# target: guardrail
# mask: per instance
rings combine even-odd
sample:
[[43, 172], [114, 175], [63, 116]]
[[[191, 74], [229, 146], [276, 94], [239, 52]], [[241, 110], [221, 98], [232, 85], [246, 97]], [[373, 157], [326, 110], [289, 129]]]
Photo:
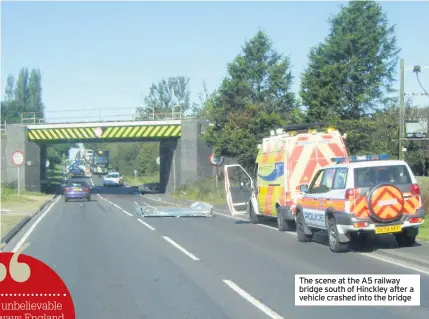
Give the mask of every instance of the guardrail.
[[[161, 113], [147, 112], [146, 114], [142, 114], [137, 110], [133, 109], [134, 112], [130, 112], [128, 115], [123, 112], [120, 114], [108, 113], [111, 111], [117, 111], [115, 110], [86, 109], [88, 110], [70, 110], [46, 112], [49, 113], [59, 113], [58, 115], [61, 119], [56, 120], [55, 117], [46, 121], [44, 118], [43, 114], [35, 112], [26, 112], [21, 114], [21, 124], [55, 124], [78, 123], [101, 122], [112, 123], [112, 122], [135, 121], [154, 121], [177, 120], [188, 120], [197, 119], [201, 117], [190, 115], [186, 115], [181, 112], [165, 112]], [[75, 117], [66, 115], [68, 112], [77, 113]], [[67, 122], [63, 120], [67, 118]], [[84, 117], [82, 114], [85, 112]]]
[[45, 122], [44, 118], [43, 113], [39, 112], [25, 112], [21, 113], [21, 124], [44, 124]]

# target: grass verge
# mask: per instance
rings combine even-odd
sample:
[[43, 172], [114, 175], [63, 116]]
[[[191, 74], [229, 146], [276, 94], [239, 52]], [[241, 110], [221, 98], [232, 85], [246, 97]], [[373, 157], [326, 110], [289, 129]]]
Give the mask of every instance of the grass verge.
[[225, 204], [226, 202], [224, 183], [222, 180], [219, 180], [216, 188], [216, 182], [214, 178], [208, 178], [210, 179], [201, 180], [194, 183], [183, 186], [179, 188], [177, 192], [173, 194], [173, 197], [180, 199], [184, 199], [194, 201], [202, 201], [207, 202], [213, 204]]
[[418, 180], [421, 188], [422, 200], [422, 204], [424, 209], [426, 213], [426, 217], [425, 222], [420, 228], [419, 230], [419, 234], [418, 239], [429, 241], [429, 177], [419, 177], [417, 178]]
[[20, 196], [18, 196], [17, 190], [14, 186], [2, 185], [1, 188], [1, 215], [0, 219], [1, 225], [1, 237], [5, 236], [7, 232], [23, 219], [27, 216], [31, 216], [43, 203], [52, 198], [52, 195], [49, 195], [42, 193], [21, 191]]
[[152, 174], [154, 175], [140, 176], [135, 177], [133, 176], [123, 175], [125, 183], [128, 185], [133, 186], [138, 186], [142, 184], [149, 183], [155, 183], [159, 182], [159, 174]]

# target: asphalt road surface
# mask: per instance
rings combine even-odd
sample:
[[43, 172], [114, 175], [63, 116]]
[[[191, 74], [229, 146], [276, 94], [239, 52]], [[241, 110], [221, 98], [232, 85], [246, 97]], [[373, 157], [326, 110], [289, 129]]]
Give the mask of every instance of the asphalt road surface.
[[[298, 243], [295, 235], [278, 231], [219, 215], [213, 218], [141, 218], [134, 214], [134, 202], [153, 206], [165, 205], [148, 197], [129, 194], [133, 190], [126, 187], [103, 189], [99, 178], [94, 177], [95, 186], [91, 202], [64, 202], [63, 196], [59, 198], [26, 240], [30, 243], [25, 253], [41, 259], [56, 270], [68, 286], [76, 307], [76, 317], [81, 319], [158, 318], [172, 319], [211, 318], [243, 318], [308, 319], [312, 318], [351, 319], [402, 318], [429, 319], [429, 275], [421, 274], [421, 307], [295, 307], [295, 274], [420, 274], [419, 272], [354, 253], [333, 254], [326, 245], [315, 243]], [[8, 250], [17, 245], [30, 226], [29, 224], [8, 246]]]

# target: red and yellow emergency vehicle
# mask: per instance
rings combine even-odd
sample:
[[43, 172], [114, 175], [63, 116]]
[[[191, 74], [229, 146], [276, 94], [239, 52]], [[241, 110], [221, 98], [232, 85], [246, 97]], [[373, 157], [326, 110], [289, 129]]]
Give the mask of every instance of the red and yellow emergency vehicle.
[[256, 159], [255, 171], [252, 177], [240, 164], [224, 165], [226, 195], [229, 208], [232, 215], [244, 215], [249, 214], [252, 223], [258, 223], [260, 215], [277, 218], [279, 230], [283, 231], [293, 229], [295, 222], [295, 209], [297, 201], [303, 194], [300, 190], [300, 185], [309, 183], [316, 172], [322, 167], [332, 164], [330, 159], [334, 157], [348, 156], [343, 137], [338, 130], [329, 127], [324, 123], [305, 124], [291, 125], [271, 131], [270, 136], [263, 139], [262, 144], [258, 145], [259, 152]]

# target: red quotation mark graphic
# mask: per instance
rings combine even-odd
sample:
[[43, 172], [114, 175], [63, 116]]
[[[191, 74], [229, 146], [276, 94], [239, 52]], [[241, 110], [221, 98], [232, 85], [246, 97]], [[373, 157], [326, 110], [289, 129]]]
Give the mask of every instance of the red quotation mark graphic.
[[0, 318], [39, 319], [51, 318], [60, 319], [75, 319], [75, 311], [72, 298], [67, 287], [59, 275], [51, 268], [41, 261], [35, 258], [21, 253], [28, 245], [21, 247], [16, 253], [0, 252]]

